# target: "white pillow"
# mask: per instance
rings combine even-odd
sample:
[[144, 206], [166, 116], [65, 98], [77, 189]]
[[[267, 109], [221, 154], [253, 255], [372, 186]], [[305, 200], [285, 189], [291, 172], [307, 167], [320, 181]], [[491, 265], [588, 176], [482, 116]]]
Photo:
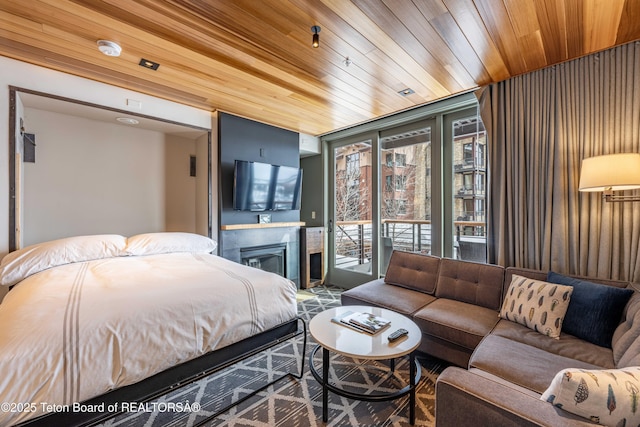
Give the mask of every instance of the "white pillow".
[[639, 406], [640, 390], [640, 367], [635, 366], [619, 369], [597, 370], [566, 369], [557, 373], [548, 389], [543, 393], [540, 399], [548, 402], [569, 412], [603, 425], [612, 426], [617, 426], [621, 425], [634, 426], [640, 425], [640, 410]]
[[126, 238], [119, 235], [92, 235], [88, 236], [77, 236], [31, 245], [8, 254], [0, 261], [0, 285], [11, 286], [29, 276], [49, 268], [70, 263], [121, 256], [126, 246]]
[[531, 329], [555, 339], [559, 339], [563, 320], [569, 305], [571, 295], [574, 287], [564, 285], [554, 284], [532, 279], [514, 274], [504, 299], [499, 316], [504, 319], [521, 324]]
[[178, 252], [201, 253], [211, 253], [216, 249], [217, 243], [208, 237], [196, 234], [183, 232], [159, 232], [157, 233], [148, 233], [136, 235], [128, 238], [125, 253], [126, 255], [137, 256]]

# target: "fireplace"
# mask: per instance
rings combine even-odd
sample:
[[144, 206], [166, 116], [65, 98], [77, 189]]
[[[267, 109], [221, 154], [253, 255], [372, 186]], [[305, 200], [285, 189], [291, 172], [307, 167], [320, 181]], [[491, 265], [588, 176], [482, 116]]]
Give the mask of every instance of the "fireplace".
[[286, 249], [287, 245], [283, 243], [276, 244], [240, 248], [240, 260], [242, 264], [246, 265], [266, 271], [278, 274], [286, 278]]
[[[263, 269], [274, 267], [265, 265], [275, 261], [273, 258], [270, 262], [258, 258], [263, 258], [265, 248], [273, 254], [277, 247], [277, 254], [285, 265], [277, 267], [279, 274], [293, 282], [298, 286], [300, 269], [299, 242], [300, 226], [267, 227], [263, 228], [228, 226], [223, 226], [219, 239], [219, 253], [222, 257], [241, 264], [251, 263], [256, 265]], [[225, 229], [225, 227], [232, 227], [232, 229]], [[253, 250], [259, 251], [251, 254]], [[281, 252], [284, 247], [284, 253]]]

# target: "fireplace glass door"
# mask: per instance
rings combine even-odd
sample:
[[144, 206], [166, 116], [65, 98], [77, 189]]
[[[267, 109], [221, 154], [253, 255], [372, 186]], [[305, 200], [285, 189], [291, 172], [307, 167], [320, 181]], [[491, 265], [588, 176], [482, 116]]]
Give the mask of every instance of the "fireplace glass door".
[[269, 245], [245, 248], [241, 248], [240, 253], [241, 259], [241, 263], [245, 265], [281, 275], [281, 276], [286, 277], [286, 244], [278, 244], [276, 245]]

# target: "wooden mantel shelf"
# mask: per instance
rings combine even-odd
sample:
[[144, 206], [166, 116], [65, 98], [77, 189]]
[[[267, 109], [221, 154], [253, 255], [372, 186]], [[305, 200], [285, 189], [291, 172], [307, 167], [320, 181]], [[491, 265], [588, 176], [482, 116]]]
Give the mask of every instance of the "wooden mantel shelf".
[[219, 228], [224, 231], [232, 230], [253, 229], [273, 228], [282, 227], [286, 227], [305, 226], [305, 222], [277, 222], [273, 223], [265, 223], [243, 224], [239, 224], [223, 225]]

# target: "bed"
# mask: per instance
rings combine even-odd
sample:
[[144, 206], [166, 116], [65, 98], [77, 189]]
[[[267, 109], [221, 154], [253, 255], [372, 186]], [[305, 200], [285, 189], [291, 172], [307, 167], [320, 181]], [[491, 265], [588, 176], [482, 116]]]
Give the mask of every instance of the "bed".
[[212, 239], [188, 233], [148, 233], [127, 238], [116, 235], [79, 236], [31, 246], [11, 253], [0, 261], [0, 285], [13, 287], [0, 305], [0, 371], [0, 427], [30, 421], [40, 421], [46, 413], [61, 417], [65, 424], [94, 421], [99, 414], [82, 411], [74, 402], [119, 402], [152, 398], [181, 382], [199, 376], [210, 369], [235, 361], [239, 356], [291, 337], [297, 332], [296, 286], [281, 276], [238, 264], [211, 254], [216, 245]]

